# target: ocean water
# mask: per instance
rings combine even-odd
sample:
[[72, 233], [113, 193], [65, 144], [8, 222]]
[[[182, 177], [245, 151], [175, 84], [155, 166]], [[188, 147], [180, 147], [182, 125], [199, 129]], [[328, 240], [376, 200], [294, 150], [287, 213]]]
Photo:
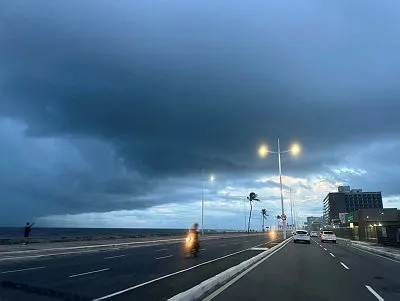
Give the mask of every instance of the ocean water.
[[[158, 236], [177, 235], [184, 234], [188, 229], [152, 229], [130, 228], [44, 228], [33, 226], [30, 236], [32, 238], [66, 238], [73, 237], [77, 238], [88, 237], [101, 237], [124, 236]], [[9, 239], [22, 238], [24, 233], [24, 227], [0, 227], [0, 239]]]
[[[84, 238], [107, 237], [131, 237], [165, 236], [174, 235], [178, 235], [187, 233], [188, 229], [148, 228], [51, 228], [37, 227], [33, 226], [30, 235], [31, 238], [43, 239], [74, 238]], [[23, 238], [24, 232], [24, 227], [0, 227], [0, 239], [16, 239]], [[229, 231], [230, 230], [204, 230], [208, 233], [213, 233]]]

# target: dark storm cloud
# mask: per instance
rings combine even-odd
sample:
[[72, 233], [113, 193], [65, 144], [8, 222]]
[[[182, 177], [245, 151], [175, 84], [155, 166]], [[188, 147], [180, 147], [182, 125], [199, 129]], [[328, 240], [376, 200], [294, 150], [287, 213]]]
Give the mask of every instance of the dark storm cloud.
[[[104, 182], [91, 175], [68, 174], [62, 179], [52, 181], [69, 183], [78, 177], [82, 191], [104, 195], [106, 205], [110, 194], [143, 195], [156, 184], [146, 185], [152, 178], [161, 183], [164, 178], [186, 175], [197, 177], [201, 168], [223, 174], [277, 171], [276, 158], [260, 161], [256, 156], [256, 146], [263, 141], [276, 150], [276, 137], [280, 136], [283, 150], [296, 140], [303, 145], [303, 156], [298, 159], [283, 156], [284, 174], [303, 175], [336, 164], [351, 150], [347, 143], [359, 144], [397, 135], [400, 125], [397, 115], [399, 91], [396, 71], [400, 66], [399, 17], [396, 9], [381, 5], [374, 7], [364, 4], [361, 12], [357, 3], [339, 2], [329, 4], [312, 1], [300, 4], [261, 1], [251, 4], [229, 1], [216, 3], [178, 1], [153, 4], [147, 1], [74, 1], [52, 4], [47, 1], [17, 1], [0, 5], [0, 64], [0, 115], [21, 119], [28, 124], [27, 134], [32, 137], [51, 137], [97, 139], [110, 144], [129, 172], [138, 171], [144, 184], [134, 188], [129, 186], [130, 180], [117, 176]], [[71, 204], [72, 211], [106, 210], [110, 207], [89, 197], [87, 203], [74, 203], [75, 198], [71, 193], [63, 203]], [[113, 203], [116, 209], [126, 206], [140, 208], [139, 202], [129, 205], [123, 201]], [[56, 183], [46, 183], [45, 187], [51, 187]], [[53, 187], [48, 195], [54, 198]]]

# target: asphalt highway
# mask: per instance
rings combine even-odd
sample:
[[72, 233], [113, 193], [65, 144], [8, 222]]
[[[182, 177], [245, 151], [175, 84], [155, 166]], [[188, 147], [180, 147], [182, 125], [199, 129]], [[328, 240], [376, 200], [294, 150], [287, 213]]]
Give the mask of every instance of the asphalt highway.
[[256, 301], [273, 300], [319, 301], [324, 300], [359, 300], [400, 301], [400, 262], [354, 248], [342, 240], [338, 240], [337, 244], [327, 243], [320, 243], [317, 238], [313, 238], [310, 245], [291, 242], [250, 271], [238, 277], [216, 291], [205, 299], [205, 301], [213, 300], [218, 301], [252, 300]]
[[260, 249], [252, 250], [253, 247], [262, 248], [273, 246], [277, 241], [277, 237], [272, 238], [268, 235], [260, 233], [236, 237], [220, 238], [201, 242], [201, 251], [198, 258], [185, 258], [182, 251], [183, 243], [173, 243], [132, 248], [125, 248], [88, 253], [46, 257], [29, 260], [7, 261], [1, 262], [0, 271], [0, 299], [11, 300], [94, 300], [165, 300], [233, 266], [262, 252]]

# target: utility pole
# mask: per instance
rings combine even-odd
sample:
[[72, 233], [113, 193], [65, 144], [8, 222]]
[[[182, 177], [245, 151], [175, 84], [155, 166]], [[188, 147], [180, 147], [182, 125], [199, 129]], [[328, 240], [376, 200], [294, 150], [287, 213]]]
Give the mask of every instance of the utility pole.
[[296, 212], [294, 200], [292, 200], [293, 214], [294, 219], [294, 223], [297, 227], [297, 223]]
[[293, 226], [295, 230], [296, 227], [294, 225], [293, 207], [292, 194], [292, 190], [291, 186], [289, 190], [290, 196], [290, 200], [291, 216], [291, 220], [292, 228]]
[[246, 204], [246, 195], [244, 198], [244, 229], [246, 232], [247, 228], [247, 219]]
[[280, 187], [281, 206], [282, 214], [283, 232], [283, 239], [286, 239], [287, 234], [286, 233], [286, 221], [284, 218], [284, 211], [283, 192], [282, 175], [281, 158], [281, 154], [279, 138], [278, 139], [278, 160]]
[[202, 173], [201, 178], [202, 182], [202, 186], [201, 203], [201, 229], [202, 227], [201, 233], [202, 231], [202, 235], [204, 238], [204, 171], [202, 168]]

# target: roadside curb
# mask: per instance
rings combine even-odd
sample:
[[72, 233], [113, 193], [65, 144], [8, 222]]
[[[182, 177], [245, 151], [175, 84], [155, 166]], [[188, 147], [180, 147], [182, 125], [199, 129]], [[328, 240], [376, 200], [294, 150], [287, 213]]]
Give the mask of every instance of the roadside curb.
[[379, 249], [367, 246], [364, 244], [360, 242], [344, 238], [337, 238], [344, 241], [345, 241], [355, 248], [359, 248], [359, 249], [367, 251], [393, 259], [398, 260], [400, 261], [400, 254], [396, 254], [389, 252], [384, 251]]
[[354, 247], [364, 250], [390, 258], [397, 260], [400, 260], [400, 255], [389, 252], [383, 251], [375, 248], [364, 246], [364, 245], [352, 242], [351, 241], [351, 245]]
[[283, 247], [291, 241], [292, 237], [289, 237], [284, 241], [273, 247], [245, 261], [222, 272], [208, 279], [193, 287], [186, 291], [180, 293], [168, 299], [168, 301], [178, 301], [201, 300], [205, 296], [213, 291], [215, 288], [224, 284], [241, 273], [249, 268], [258, 262], [271, 253]]

